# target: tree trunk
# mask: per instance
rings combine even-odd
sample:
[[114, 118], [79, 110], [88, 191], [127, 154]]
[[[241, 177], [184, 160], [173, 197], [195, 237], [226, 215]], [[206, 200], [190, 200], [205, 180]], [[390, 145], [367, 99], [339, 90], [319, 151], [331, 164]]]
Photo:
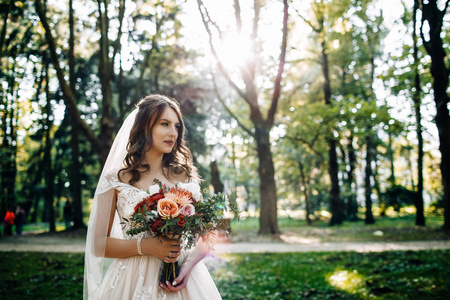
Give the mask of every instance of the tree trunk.
[[[79, 147], [79, 127], [77, 122], [71, 116], [70, 112], [71, 106], [66, 108], [70, 111], [67, 115], [71, 128], [71, 137], [70, 144], [72, 152], [72, 160], [71, 169], [69, 173], [70, 177], [70, 189], [72, 197], [73, 209], [73, 221], [74, 223], [72, 228], [76, 229], [79, 228], [84, 228], [82, 208], [81, 179], [80, 170], [82, 168], [79, 161], [80, 154]], [[75, 24], [73, 6], [73, 0], [69, 0], [69, 26], [70, 30], [69, 43], [69, 79], [70, 87], [74, 95], [76, 95], [76, 86], [75, 63], [75, 37], [74, 22]]]
[[53, 123], [52, 120], [51, 96], [50, 95], [49, 86], [48, 63], [45, 55], [43, 63], [46, 69], [45, 76], [45, 82], [46, 80], [45, 88], [46, 100], [47, 102], [45, 107], [46, 117], [45, 144], [44, 160], [45, 170], [46, 193], [45, 196], [45, 215], [46, 219], [49, 223], [49, 232], [56, 232], [54, 209], [53, 203], [54, 199], [54, 176], [52, 166], [52, 159], [51, 150], [52, 146], [51, 139], [51, 131]]
[[8, 21], [10, 14], [11, 11], [14, 5], [14, 1], [9, 1], [9, 4], [3, 6], [6, 6], [6, 8], [2, 13], [3, 19], [3, 23], [2, 28], [0, 34], [0, 62], [3, 55], [4, 45], [6, 36]]
[[[338, 174], [338, 170], [339, 170], [337, 157], [336, 146], [337, 142], [332, 133], [327, 137], [328, 144], [329, 162], [329, 174], [331, 182], [330, 201], [330, 208], [332, 216], [330, 222], [331, 226], [342, 223], [344, 218], [341, 201], [340, 200], [340, 194]], [[331, 88], [329, 75], [328, 60], [325, 41], [323, 41], [321, 50], [322, 54], [322, 70], [324, 78], [324, 82], [323, 86], [325, 103], [328, 105], [331, 105]]]
[[423, 146], [423, 140], [421, 120], [421, 87], [420, 76], [418, 68], [420, 61], [418, 57], [418, 50], [416, 28], [416, 22], [418, 6], [418, 0], [414, 0], [413, 17], [413, 44], [414, 74], [414, 84], [415, 88], [413, 92], [413, 97], [415, 113], [416, 123], [416, 129], [418, 140], [418, 157], [417, 162], [418, 182], [417, 186], [415, 203], [416, 211], [416, 217], [415, 224], [419, 226], [425, 226], [424, 206], [423, 193], [423, 159], [424, 155]]
[[275, 179], [275, 173], [272, 155], [270, 145], [270, 129], [266, 128], [266, 124], [255, 124], [255, 138], [257, 145], [257, 149], [259, 164], [258, 171], [260, 178], [260, 216], [259, 220], [260, 225], [259, 234], [279, 234], [280, 232], [277, 221], [277, 200]]
[[[1, 152], [2, 159], [0, 161], [1, 179], [0, 184], [0, 199], [1, 203], [0, 212], [0, 216], [4, 216], [7, 209], [14, 209], [16, 200], [15, 197], [15, 186], [17, 171], [17, 165], [16, 161], [17, 155], [17, 134], [16, 111], [14, 101], [17, 98], [18, 90], [14, 88], [16, 87], [15, 62], [13, 62], [10, 72], [11, 76], [9, 78], [7, 86], [9, 87], [9, 91], [7, 93], [13, 97], [2, 97], [3, 113], [0, 121], [2, 137]], [[12, 57], [15, 57], [16, 53], [12, 53]]]
[[357, 162], [356, 159], [356, 155], [355, 150], [353, 146], [353, 141], [354, 137], [352, 132], [349, 138], [348, 153], [348, 160], [349, 168], [347, 172], [347, 183], [349, 191], [347, 206], [347, 220], [352, 221], [358, 221], [358, 204], [356, 198], [356, 182], [355, 171]]
[[298, 161], [298, 166], [299, 166], [301, 182], [303, 187], [303, 192], [305, 199], [305, 210], [307, 225], [310, 226], [312, 225], [312, 221], [310, 217], [311, 213], [308, 190], [309, 188], [308, 180], [305, 175], [303, 163], [300, 161]]
[[99, 63], [99, 77], [102, 89], [102, 115], [100, 127], [100, 138], [101, 142], [108, 146], [101, 150], [100, 152], [99, 158], [103, 165], [105, 163], [109, 150], [109, 146], [112, 145], [114, 125], [112, 117], [112, 102], [111, 79], [113, 66], [110, 62], [111, 60], [109, 56], [109, 44], [108, 31], [109, 27], [108, 8], [108, 1], [102, 0], [98, 0], [99, 19], [100, 31], [100, 40]]
[[[388, 145], [387, 154], [389, 159], [390, 169], [390, 175], [388, 179], [389, 184], [390, 182], [390, 187], [394, 187], [396, 184], [394, 157], [393, 138], [393, 134], [389, 131], [387, 132], [388, 136]], [[386, 216], [387, 207], [386, 202], [383, 198], [384, 197], [379, 197], [380, 215], [382, 217]]]
[[365, 204], [366, 208], [365, 217], [365, 223], [367, 224], [371, 224], [375, 223], [375, 220], [372, 213], [372, 201], [371, 197], [372, 193], [371, 180], [373, 174], [372, 169], [372, 138], [368, 136], [367, 138], [366, 136], [366, 155], [365, 178]]
[[[436, 112], [435, 121], [438, 131], [440, 144], [439, 149], [441, 153], [441, 163], [440, 165], [444, 195], [443, 194], [444, 210], [444, 222], [443, 229], [450, 230], [450, 118], [448, 106], [450, 99], [447, 93], [449, 78], [449, 71], [446, 66], [445, 62], [446, 58], [446, 53], [443, 46], [443, 42], [441, 36], [442, 28], [442, 24], [446, 9], [448, 8], [449, 1], [446, 2], [445, 9], [442, 11], [439, 10], [436, 0], [431, 0], [424, 4], [424, 1], [420, 0], [419, 4], [422, 6], [422, 15], [421, 34], [424, 45], [431, 58], [431, 74], [433, 78], [433, 82], [434, 98], [436, 106]], [[429, 27], [429, 40], [426, 40], [423, 33], [423, 26], [426, 21]]]
[[221, 180], [220, 179], [219, 173], [216, 161], [212, 161], [210, 162], [211, 178], [211, 182], [214, 188], [214, 192], [216, 193], [220, 193], [224, 191], [224, 186]]
[[[371, 224], [375, 223], [372, 210], [372, 192], [373, 190], [371, 181], [373, 177], [372, 163], [376, 155], [377, 150], [374, 141], [374, 137], [375, 133], [373, 129], [372, 124], [368, 124], [366, 128], [366, 155], [365, 178], [365, 205], [366, 203], [365, 222], [367, 224]], [[375, 75], [375, 60], [376, 48], [378, 45], [374, 42], [378, 39], [373, 39], [368, 34], [367, 39], [367, 44], [370, 55], [369, 59], [370, 73], [370, 82], [369, 89], [371, 95], [367, 96], [363, 87], [363, 96], [367, 102], [371, 103], [375, 102], [376, 96], [373, 88]], [[366, 23], [366, 33], [372, 32], [373, 34], [375, 31], [371, 28], [372, 24]]]

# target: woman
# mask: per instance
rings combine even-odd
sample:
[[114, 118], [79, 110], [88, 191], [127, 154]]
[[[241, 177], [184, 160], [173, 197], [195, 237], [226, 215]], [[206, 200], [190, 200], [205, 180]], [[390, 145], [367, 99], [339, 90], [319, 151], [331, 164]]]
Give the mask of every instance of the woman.
[[[84, 299], [222, 299], [207, 269], [201, 261], [204, 256], [208, 254], [207, 248], [200, 240], [192, 251], [184, 251], [181, 241], [167, 238], [154, 238], [147, 232], [132, 236], [125, 234], [130, 225], [123, 220], [124, 213], [141, 200], [136, 196], [150, 186], [155, 178], [170, 186], [180, 183], [198, 183], [199, 179], [195, 168], [192, 164], [192, 156], [183, 139], [184, 125], [179, 105], [176, 101], [162, 95], [151, 95], [141, 100], [134, 111], [127, 117], [115, 139], [102, 172], [91, 209], [86, 245]], [[180, 265], [179, 275], [173, 282], [159, 283], [159, 273], [163, 261], [172, 262], [178, 261]]]

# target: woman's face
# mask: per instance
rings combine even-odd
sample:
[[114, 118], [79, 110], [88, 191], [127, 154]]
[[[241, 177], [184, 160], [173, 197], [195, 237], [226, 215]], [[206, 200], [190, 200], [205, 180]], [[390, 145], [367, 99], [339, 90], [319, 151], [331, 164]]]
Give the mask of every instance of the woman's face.
[[160, 118], [156, 123], [152, 130], [152, 137], [153, 143], [151, 151], [155, 151], [163, 153], [169, 153], [172, 151], [177, 139], [179, 127], [181, 126], [180, 122], [176, 113], [172, 108], [168, 107], [163, 112]]

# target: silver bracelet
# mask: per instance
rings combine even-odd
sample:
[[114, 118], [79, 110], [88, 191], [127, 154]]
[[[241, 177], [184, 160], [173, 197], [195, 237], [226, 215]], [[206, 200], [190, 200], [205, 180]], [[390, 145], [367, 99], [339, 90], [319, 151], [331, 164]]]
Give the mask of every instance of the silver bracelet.
[[139, 237], [137, 240], [137, 251], [139, 255], [143, 255], [142, 251], [141, 240], [142, 242], [142, 237]]

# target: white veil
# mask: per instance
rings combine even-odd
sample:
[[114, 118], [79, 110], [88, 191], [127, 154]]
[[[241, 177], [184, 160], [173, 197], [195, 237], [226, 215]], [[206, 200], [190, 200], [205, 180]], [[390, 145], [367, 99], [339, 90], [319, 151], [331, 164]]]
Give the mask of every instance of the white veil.
[[[131, 129], [135, 121], [136, 116], [139, 109], [137, 107], [125, 120], [116, 136], [104, 166], [97, 186], [92, 204], [87, 233], [85, 259], [83, 299], [98, 299], [98, 293], [106, 271], [112, 260], [104, 257], [106, 243], [106, 239], [108, 235], [108, 224], [110, 223], [111, 209], [114, 194], [114, 190], [118, 182], [117, 173], [123, 166], [123, 162], [127, 152], [126, 150]], [[112, 228], [109, 236], [124, 239], [118, 214], [115, 211]]]

